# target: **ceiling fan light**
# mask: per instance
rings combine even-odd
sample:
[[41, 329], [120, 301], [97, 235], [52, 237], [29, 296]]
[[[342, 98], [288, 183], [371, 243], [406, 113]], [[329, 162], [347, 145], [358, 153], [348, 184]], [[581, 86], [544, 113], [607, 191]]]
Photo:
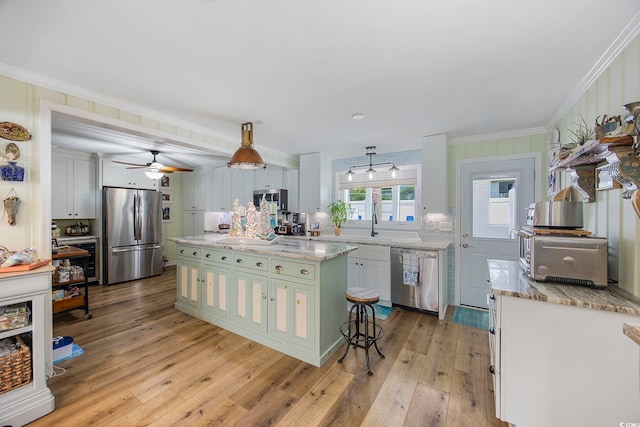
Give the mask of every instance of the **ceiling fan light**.
[[164, 175], [165, 174], [159, 171], [160, 170], [156, 170], [150, 169], [152, 170], [146, 171], [144, 172], [147, 177], [153, 180], [156, 180], [162, 178]]
[[392, 167], [388, 170], [391, 171], [391, 175], [394, 179], [396, 176], [396, 172], [399, 171], [399, 168], [396, 167], [395, 164], [392, 163]]
[[266, 168], [266, 165], [259, 153], [253, 148], [253, 124], [249, 122], [242, 124], [242, 139], [241, 146], [233, 155], [227, 165], [229, 168], [246, 169], [262, 169]]
[[370, 168], [366, 171], [368, 173], [368, 177], [370, 180], [373, 179], [374, 173], [376, 172], [372, 167], [368, 167]]

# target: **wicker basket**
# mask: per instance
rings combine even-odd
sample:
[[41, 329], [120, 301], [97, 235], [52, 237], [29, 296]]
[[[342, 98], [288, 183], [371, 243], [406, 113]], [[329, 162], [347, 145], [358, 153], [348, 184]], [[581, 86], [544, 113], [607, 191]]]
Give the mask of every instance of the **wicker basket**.
[[16, 352], [6, 356], [0, 357], [0, 395], [23, 386], [31, 382], [31, 376], [32, 372], [31, 365], [31, 353], [29, 348], [24, 342], [21, 337], [18, 335], [14, 337], [18, 342], [20, 349]]

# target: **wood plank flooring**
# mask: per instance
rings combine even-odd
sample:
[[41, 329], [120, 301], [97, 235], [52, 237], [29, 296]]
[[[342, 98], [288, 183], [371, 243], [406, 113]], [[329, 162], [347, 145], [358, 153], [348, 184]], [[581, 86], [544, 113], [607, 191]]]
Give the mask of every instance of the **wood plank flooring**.
[[33, 426], [135, 426], [228, 425], [251, 426], [507, 426], [495, 418], [491, 375], [489, 371], [488, 338], [485, 331], [451, 323], [451, 311], [443, 322], [433, 316], [395, 308], [387, 320], [380, 322], [386, 333], [378, 344], [386, 357], [381, 360], [373, 350], [372, 363], [373, 376], [367, 376], [363, 350], [351, 351], [342, 365], [337, 363], [341, 349], [320, 369], [175, 310], [175, 270], [169, 269], [160, 276], [111, 286], [91, 286], [90, 291], [90, 308], [94, 318], [86, 320], [81, 309], [54, 316], [54, 336], [69, 335], [84, 349], [85, 354], [57, 364], [67, 372], [49, 380], [49, 385], [56, 398], [56, 411], [28, 425]]

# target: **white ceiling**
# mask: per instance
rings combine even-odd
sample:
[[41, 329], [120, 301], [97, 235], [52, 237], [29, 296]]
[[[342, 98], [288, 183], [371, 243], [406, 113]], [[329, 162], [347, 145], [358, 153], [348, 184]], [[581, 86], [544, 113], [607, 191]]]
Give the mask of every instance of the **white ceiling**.
[[[452, 139], [497, 132], [546, 127], [606, 51], [621, 42], [617, 38], [640, 10], [640, 0], [578, 1], [543, 0], [523, 2], [511, 0], [462, 1], [388, 0], [172, 0], [102, 1], [91, 0], [0, 0], [0, 61], [5, 65], [164, 114], [235, 140], [240, 141], [240, 124], [246, 121], [265, 122], [255, 126], [255, 147], [295, 154], [318, 151], [363, 150], [368, 145], [387, 147], [419, 141], [422, 136], [445, 133]], [[56, 144], [72, 144], [80, 138], [82, 147], [91, 147], [90, 133], [63, 121], [58, 124]], [[132, 137], [138, 153], [153, 146], [169, 156], [178, 149], [172, 141], [144, 140], [144, 145]], [[351, 120], [353, 112], [367, 115], [362, 121]], [[119, 153], [126, 154], [127, 141], [123, 141]], [[176, 159], [186, 159], [187, 153], [176, 153]], [[76, 133], [64, 132], [63, 128], [76, 128]]]

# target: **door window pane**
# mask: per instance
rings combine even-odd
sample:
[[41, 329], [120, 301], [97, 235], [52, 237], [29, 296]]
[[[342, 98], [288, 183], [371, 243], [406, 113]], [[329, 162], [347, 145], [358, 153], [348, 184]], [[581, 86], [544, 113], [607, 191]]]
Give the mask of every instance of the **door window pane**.
[[489, 179], [485, 178], [473, 179], [472, 190], [473, 188], [473, 237], [488, 238], [509, 238], [511, 229], [515, 228], [516, 196], [516, 178]]

